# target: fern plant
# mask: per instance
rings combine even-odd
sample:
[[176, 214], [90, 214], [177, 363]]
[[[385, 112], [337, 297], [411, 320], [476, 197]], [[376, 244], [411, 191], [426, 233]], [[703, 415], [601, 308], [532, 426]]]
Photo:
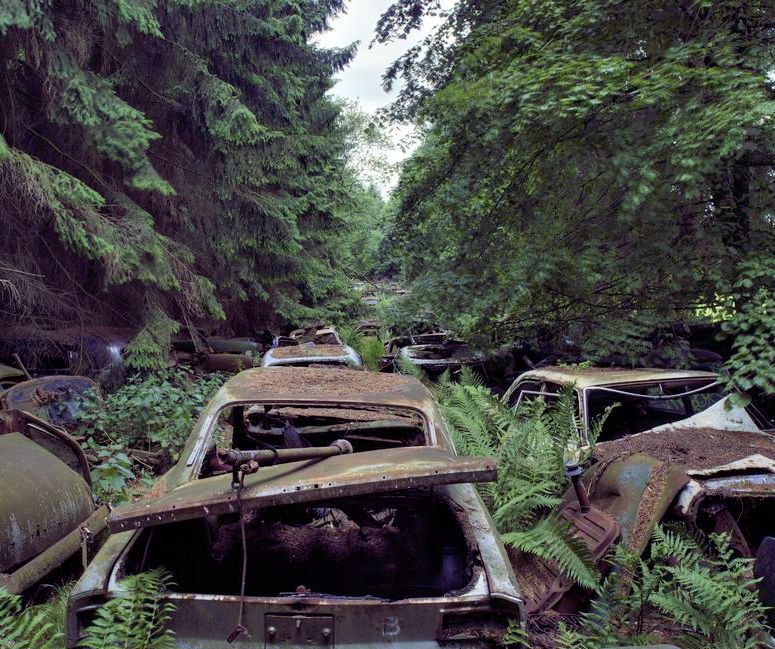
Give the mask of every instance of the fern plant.
[[753, 559], [735, 558], [727, 534], [710, 534], [709, 546], [679, 528], [667, 529], [658, 526], [653, 533], [650, 558], [646, 559], [636, 556], [622, 546], [617, 547], [612, 562], [615, 567], [605, 580], [590, 611], [584, 614], [577, 628], [561, 627], [555, 642], [560, 649], [598, 649], [625, 644], [633, 646], [668, 641], [684, 649], [754, 649], [760, 646], [765, 635], [764, 607], [758, 597], [751, 576]]
[[483, 385], [480, 378], [468, 368], [464, 368], [459, 382], [452, 382], [448, 376], [442, 376], [436, 391], [444, 419], [449, 427], [457, 450], [465, 455], [490, 456], [497, 460], [499, 468], [497, 481], [482, 486], [481, 492], [505, 544], [515, 549], [554, 563], [579, 585], [592, 589], [597, 587], [599, 575], [586, 546], [573, 536], [567, 523], [553, 513], [568, 485], [565, 473], [565, 459], [571, 450], [577, 453], [579, 424], [572, 391], [562, 393], [558, 402], [551, 405], [534, 402], [514, 410], [502, 402]]
[[60, 627], [56, 624], [43, 606], [35, 606], [24, 608], [21, 596], [10, 594], [5, 588], [0, 588], [0, 649], [29, 649], [33, 647], [37, 649], [61, 649], [64, 643], [64, 635]]
[[97, 610], [95, 619], [88, 627], [81, 647], [89, 649], [173, 649], [172, 631], [166, 627], [174, 607], [170, 602], [162, 602], [161, 597], [171, 583], [171, 576], [160, 568], [125, 578], [121, 583], [123, 594], [109, 601]]

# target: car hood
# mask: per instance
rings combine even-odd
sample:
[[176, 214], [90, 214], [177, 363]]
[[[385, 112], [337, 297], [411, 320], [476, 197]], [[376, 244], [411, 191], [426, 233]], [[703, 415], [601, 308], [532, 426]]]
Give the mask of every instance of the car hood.
[[256, 474], [246, 475], [241, 493], [231, 487], [231, 473], [184, 483], [158, 498], [125, 505], [114, 510], [108, 522], [111, 531], [116, 532], [208, 516], [239, 512], [240, 503], [245, 510], [278, 505], [318, 501], [438, 485], [494, 481], [496, 477], [496, 463], [488, 458], [456, 456], [448, 450], [435, 447], [405, 447], [348, 454], [317, 460], [300, 461], [260, 468]]

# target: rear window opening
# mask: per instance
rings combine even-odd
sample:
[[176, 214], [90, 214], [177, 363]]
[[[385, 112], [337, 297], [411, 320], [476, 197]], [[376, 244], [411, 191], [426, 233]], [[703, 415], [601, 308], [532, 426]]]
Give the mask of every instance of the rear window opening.
[[413, 411], [397, 408], [357, 408], [335, 407], [292, 406], [261, 404], [257, 405], [241, 405], [228, 408], [221, 414], [215, 440], [201, 469], [200, 477], [204, 478], [224, 472], [224, 467], [219, 466], [216, 451], [232, 448], [242, 450], [278, 449], [330, 446], [335, 440], [344, 439], [351, 443], [354, 453], [383, 449], [426, 445], [426, 428], [422, 417]]
[[662, 383], [611, 388], [589, 388], [586, 392], [586, 403], [588, 422], [595, 422], [604, 416], [607, 408], [612, 408], [604, 422], [598, 441], [603, 442], [646, 431], [659, 426], [680, 421], [707, 409], [726, 395], [724, 388], [714, 380], [705, 379], [696, 381], [666, 382]]
[[[266, 508], [245, 514], [248, 555], [246, 595], [262, 597], [368, 597], [390, 600], [423, 597], [440, 597], [466, 588], [473, 580], [473, 554], [465, 521], [457, 516], [445, 497], [424, 492], [371, 496], [366, 499], [342, 499], [325, 503]], [[126, 557], [123, 573], [131, 574], [163, 566], [173, 574], [177, 592], [217, 595], [239, 595], [241, 581], [242, 547], [239, 520], [232, 515], [215, 520], [201, 519], [144, 529]]]

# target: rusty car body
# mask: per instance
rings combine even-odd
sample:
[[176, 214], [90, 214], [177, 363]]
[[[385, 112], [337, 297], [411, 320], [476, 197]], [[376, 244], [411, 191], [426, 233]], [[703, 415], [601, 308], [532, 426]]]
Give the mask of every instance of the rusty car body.
[[[155, 498], [118, 508], [109, 516], [112, 535], [71, 593], [68, 614], [68, 647], [75, 647], [96, 606], [119, 594], [121, 577], [161, 565], [172, 573], [176, 587], [164, 597], [176, 606], [170, 624], [178, 647], [224, 647], [227, 636], [255, 647], [497, 647], [509, 619], [525, 625], [524, 607], [509, 560], [473, 483], [496, 477], [492, 459], [457, 456], [430, 392], [412, 377], [325, 368], [274, 368], [248, 369], [227, 382], [204, 410], [178, 462], [156, 485]], [[241, 633], [243, 628], [253, 637], [249, 642]]]
[[65, 328], [54, 330], [42, 330], [36, 327], [20, 325], [6, 328], [0, 333], [0, 360], [10, 362], [13, 357], [21, 362], [33, 377], [62, 374], [81, 375], [92, 377], [109, 374], [123, 364], [124, 346], [134, 336], [131, 330], [121, 328], [96, 326]]
[[452, 339], [448, 339], [441, 342], [433, 343], [415, 344], [403, 347], [398, 351], [398, 356], [410, 363], [422, 369], [433, 378], [447, 371], [454, 374], [458, 372], [464, 367], [481, 367], [485, 360], [485, 354], [481, 351], [464, 342]]
[[28, 412], [56, 426], [71, 427], [76, 426], [76, 413], [87, 396], [101, 397], [101, 392], [97, 383], [87, 377], [79, 376], [62, 375], [36, 378], [18, 383], [0, 392], [0, 409], [16, 409]]
[[1, 410], [0, 415], [0, 585], [12, 593], [22, 593], [78, 551], [87, 536], [96, 535], [105, 528], [107, 507], [96, 507], [91, 494], [91, 482], [87, 460], [78, 443], [63, 430], [30, 413], [19, 410]]
[[29, 378], [24, 371], [16, 367], [0, 363], [0, 391], [5, 390]]
[[[619, 541], [638, 554], [645, 550], [655, 525], [664, 520], [680, 521], [702, 533], [726, 532], [737, 555], [756, 559], [756, 565], [771, 565], [775, 559], [775, 436], [765, 428], [768, 421], [752, 406], [736, 405], [712, 372], [678, 370], [547, 367], [522, 374], [502, 398], [510, 405], [517, 406], [529, 399], [554, 400], [562, 389], [575, 389], [580, 422], [579, 447], [585, 447], [592, 441], [590, 465], [584, 476], [592, 509], [612, 515], [620, 530]], [[531, 611], [559, 603], [561, 593], [544, 590], [527, 602]], [[765, 603], [775, 605], [775, 574], [769, 573], [763, 582], [773, 594]], [[595, 439], [591, 439], [596, 420], [612, 407]], [[565, 506], [574, 501], [573, 493], [568, 493]]]
[[360, 367], [364, 365], [361, 356], [351, 347], [341, 344], [327, 344], [308, 343], [299, 345], [286, 345], [273, 348], [267, 351], [262, 360], [262, 367], [287, 366], [294, 366], [298, 367], [311, 366]]
[[561, 390], [572, 388], [576, 393], [577, 410], [582, 423], [581, 437], [584, 442], [588, 440], [592, 423], [601, 418], [608, 407], [618, 404], [605, 420], [598, 441], [605, 441], [651, 429], [657, 426], [685, 419], [706, 409], [726, 396], [714, 372], [687, 370], [558, 367], [550, 366], [522, 373], [512, 384], [501, 399], [510, 406], [515, 407], [527, 400], [538, 399], [549, 401], [557, 399]]

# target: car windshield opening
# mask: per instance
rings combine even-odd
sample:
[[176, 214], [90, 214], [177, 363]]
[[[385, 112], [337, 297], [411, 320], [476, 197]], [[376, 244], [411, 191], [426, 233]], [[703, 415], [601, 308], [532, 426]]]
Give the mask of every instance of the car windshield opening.
[[712, 379], [688, 381], [651, 383], [643, 385], [591, 388], [586, 391], [586, 401], [588, 420], [591, 425], [605, 417], [606, 409], [611, 408], [604, 422], [597, 441], [603, 442], [652, 429], [658, 426], [676, 422], [692, 416], [706, 409], [724, 397], [726, 393], [721, 385]]
[[218, 452], [230, 449], [245, 450], [280, 449], [329, 446], [336, 440], [347, 439], [355, 453], [383, 449], [426, 445], [426, 431], [423, 419], [418, 413], [407, 409], [382, 407], [298, 406], [263, 404], [240, 405], [224, 409], [220, 415], [214, 439], [199, 477], [208, 477], [231, 470], [219, 464]]
[[[248, 552], [247, 595], [270, 597], [373, 597], [390, 600], [418, 597], [436, 597], [465, 588], [473, 579], [472, 556], [466, 524], [443, 496], [427, 492], [403, 492], [309, 504], [267, 508], [247, 513], [246, 534]], [[240, 592], [242, 563], [242, 539], [236, 514], [164, 525], [144, 530], [128, 554], [123, 573], [130, 574], [157, 567], [164, 567], [172, 573], [177, 593], [236, 595]]]

